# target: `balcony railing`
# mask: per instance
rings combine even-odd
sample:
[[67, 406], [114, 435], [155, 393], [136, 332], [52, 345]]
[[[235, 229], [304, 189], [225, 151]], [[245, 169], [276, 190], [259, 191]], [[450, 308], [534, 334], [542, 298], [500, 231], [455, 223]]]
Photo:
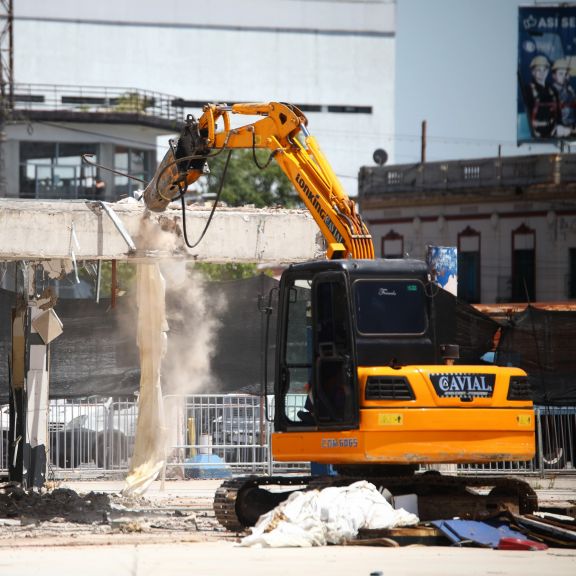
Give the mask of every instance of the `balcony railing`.
[[13, 108], [15, 117], [28, 114], [32, 120], [40, 116], [53, 116], [75, 119], [81, 117], [90, 118], [94, 121], [101, 117], [111, 120], [120, 119], [137, 122], [146, 120], [172, 125], [177, 127], [184, 122], [185, 113], [181, 98], [161, 93], [133, 88], [78, 86], [39, 84], [15, 84], [13, 88]]
[[474, 159], [399, 165], [363, 167], [360, 172], [359, 181], [359, 195], [367, 200], [380, 196], [401, 193], [418, 193], [434, 191], [450, 193], [470, 192], [491, 189], [514, 189], [526, 186], [558, 186], [570, 183], [576, 184], [576, 154], [549, 154], [498, 158]]

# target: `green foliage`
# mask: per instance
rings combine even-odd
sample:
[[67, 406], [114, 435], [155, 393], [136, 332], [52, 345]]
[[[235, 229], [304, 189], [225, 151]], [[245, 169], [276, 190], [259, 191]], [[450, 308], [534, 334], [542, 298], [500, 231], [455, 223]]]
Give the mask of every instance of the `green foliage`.
[[199, 262], [194, 264], [194, 269], [199, 271], [206, 276], [209, 281], [227, 281], [248, 278], [258, 275], [257, 264], [234, 263], [220, 264], [205, 262]]
[[[254, 152], [260, 166], [264, 166], [269, 158], [271, 152], [263, 150], [233, 150], [223, 184], [220, 200], [230, 206], [240, 206], [248, 204], [252, 204], [259, 208], [268, 206], [295, 207], [299, 205], [299, 198], [291, 183], [273, 158], [265, 169], [260, 169], [254, 162]], [[224, 152], [208, 160], [211, 174], [197, 182], [201, 189], [202, 194], [216, 194], [219, 189], [228, 152]]]
[[150, 99], [136, 92], [127, 92], [118, 98], [114, 107], [114, 110], [118, 112], [127, 112], [142, 113], [152, 104]]
[[[118, 261], [116, 264], [116, 282], [118, 291], [127, 292], [131, 289], [135, 282], [136, 270], [136, 265], [131, 263]], [[112, 269], [112, 261], [103, 261], [102, 265], [100, 287], [100, 296], [108, 299], [111, 295]], [[90, 274], [92, 283], [94, 281], [94, 293], [96, 290], [96, 284], [97, 280], [95, 276], [95, 268]], [[80, 276], [87, 274], [85, 270], [80, 270]]]

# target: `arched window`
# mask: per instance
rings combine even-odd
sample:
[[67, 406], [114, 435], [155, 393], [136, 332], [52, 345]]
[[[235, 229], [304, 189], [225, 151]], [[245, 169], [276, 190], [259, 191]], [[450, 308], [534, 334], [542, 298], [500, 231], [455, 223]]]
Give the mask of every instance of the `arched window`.
[[458, 234], [458, 297], [469, 303], [477, 303], [481, 302], [481, 234], [469, 226]]
[[535, 231], [523, 223], [516, 229], [512, 233], [512, 293], [511, 297], [513, 302], [534, 302], [536, 298], [535, 273], [535, 249], [536, 245], [535, 236]]
[[381, 253], [383, 258], [403, 258], [404, 254], [404, 237], [393, 230], [390, 230], [386, 235], [382, 237], [381, 244]]

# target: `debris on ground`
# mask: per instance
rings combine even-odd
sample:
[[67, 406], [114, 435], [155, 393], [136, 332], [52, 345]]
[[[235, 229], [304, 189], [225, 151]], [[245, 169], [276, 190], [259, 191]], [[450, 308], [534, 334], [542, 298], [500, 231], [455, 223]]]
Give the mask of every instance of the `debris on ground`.
[[419, 521], [417, 516], [403, 509], [395, 510], [373, 484], [365, 481], [358, 481], [348, 486], [340, 487], [329, 487], [322, 490], [296, 491], [273, 510], [261, 516], [257, 524], [251, 529], [252, 533], [241, 540], [241, 546], [286, 547], [298, 547], [321, 546], [328, 544], [342, 544], [356, 537], [359, 530], [363, 528], [373, 528], [377, 529], [416, 525]]
[[[390, 499], [396, 510], [372, 483], [361, 481], [346, 487], [330, 487], [322, 490], [296, 491], [274, 509], [263, 515], [251, 530], [251, 534], [241, 539], [240, 546], [283, 547], [303, 547], [333, 544], [394, 547], [411, 545], [446, 546], [472, 546], [506, 550], [545, 550], [549, 547], [576, 548], [576, 520], [572, 517], [540, 511], [534, 514], [515, 514], [516, 510], [496, 510], [489, 516], [483, 513], [476, 515], [463, 514], [461, 518], [450, 518], [422, 522], [413, 512], [418, 512], [418, 498], [414, 495]], [[400, 501], [407, 506], [408, 511], [397, 505]]]
[[[224, 540], [247, 544], [260, 538], [285, 540], [283, 534], [275, 531], [295, 510], [277, 509], [262, 517], [261, 534], [252, 533], [239, 541], [237, 534], [224, 529], [217, 521], [212, 508], [212, 492], [204, 494], [193, 491], [183, 495], [170, 490], [160, 498], [122, 495], [120, 483], [117, 492], [92, 491], [82, 494], [53, 482], [43, 490], [24, 490], [17, 482], [0, 483], [0, 547], [51, 545], [80, 545], [122, 543], [190, 542]], [[332, 487], [324, 496], [326, 507], [315, 505], [312, 511], [300, 505], [304, 525], [288, 532], [291, 539], [315, 538], [318, 543], [336, 543], [349, 546], [486, 546], [499, 550], [535, 550], [549, 548], [576, 548], [576, 520], [573, 514], [558, 513], [567, 509], [574, 510], [573, 492], [567, 498], [568, 506], [557, 507], [557, 501], [548, 501], [535, 513], [522, 515], [501, 511], [492, 518], [483, 518], [472, 526], [469, 518], [459, 518], [477, 535], [497, 526], [506, 526], [509, 531], [504, 531], [487, 542], [461, 534], [462, 538], [457, 543], [432, 522], [418, 521], [418, 517], [407, 512], [399, 517], [412, 520], [403, 527], [396, 522], [398, 510], [389, 511], [380, 501], [384, 496], [367, 491], [347, 508]], [[454, 527], [458, 524], [455, 520], [443, 523]], [[318, 526], [317, 512], [325, 526]]]
[[161, 502], [148, 500], [140, 496], [124, 496], [120, 492], [111, 494], [92, 492], [82, 495], [68, 488], [56, 488], [52, 490], [24, 490], [17, 482], [0, 483], [0, 542], [8, 540], [12, 542], [17, 537], [74, 539], [93, 535], [137, 535], [142, 536], [177, 535], [181, 538], [193, 535], [204, 540], [214, 537], [226, 537], [211, 511], [206, 508], [206, 503], [177, 498], [167, 499]]
[[549, 548], [576, 548], [576, 518], [569, 516], [542, 511], [532, 514], [521, 515], [508, 512], [501, 512], [490, 518], [479, 520], [463, 519], [459, 518], [438, 520], [422, 523], [414, 527], [378, 530], [360, 529], [357, 538], [347, 543], [348, 545], [389, 546], [424, 545], [443, 545], [488, 547], [501, 550], [545, 550]]
[[576, 548], [576, 519], [569, 517], [562, 517], [552, 514], [530, 514], [521, 516], [517, 515], [513, 516], [516, 525], [530, 535], [536, 536], [545, 543], [552, 547]]
[[433, 521], [432, 525], [438, 528], [455, 546], [473, 546], [497, 548], [504, 542], [510, 547], [514, 541], [519, 547], [521, 542], [524, 549], [547, 549], [547, 545], [542, 547], [542, 543], [534, 540], [528, 540], [523, 532], [511, 528], [505, 518], [495, 518], [488, 521], [482, 521], [455, 519]]

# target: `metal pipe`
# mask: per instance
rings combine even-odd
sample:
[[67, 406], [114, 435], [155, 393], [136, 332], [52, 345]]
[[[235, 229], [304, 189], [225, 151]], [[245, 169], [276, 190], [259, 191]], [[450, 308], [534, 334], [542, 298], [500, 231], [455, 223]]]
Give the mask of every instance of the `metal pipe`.
[[129, 247], [131, 251], [136, 251], [136, 247], [133, 241], [127, 231], [122, 222], [111, 207], [105, 201], [100, 201], [99, 204], [105, 211], [109, 216], [117, 229]]
[[111, 308], [114, 309], [116, 305], [117, 281], [117, 261], [112, 259], [111, 289]]
[[102, 264], [102, 260], [98, 260], [97, 269], [97, 275], [96, 296], [96, 303], [100, 303], [100, 294], [101, 282]]

